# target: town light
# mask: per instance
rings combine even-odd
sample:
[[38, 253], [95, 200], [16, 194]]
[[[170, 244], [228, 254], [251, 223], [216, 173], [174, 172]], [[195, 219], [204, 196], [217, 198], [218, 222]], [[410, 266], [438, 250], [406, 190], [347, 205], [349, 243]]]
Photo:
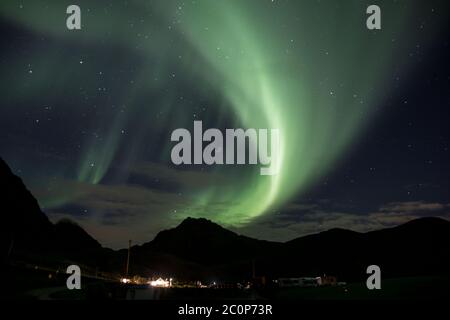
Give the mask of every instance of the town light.
[[167, 280], [161, 279], [163, 278], [159, 278], [156, 280], [150, 281], [149, 284], [153, 287], [168, 287], [170, 286], [170, 282]]
[[122, 277], [121, 282], [125, 284], [130, 283], [130, 279], [124, 278], [123, 279]]

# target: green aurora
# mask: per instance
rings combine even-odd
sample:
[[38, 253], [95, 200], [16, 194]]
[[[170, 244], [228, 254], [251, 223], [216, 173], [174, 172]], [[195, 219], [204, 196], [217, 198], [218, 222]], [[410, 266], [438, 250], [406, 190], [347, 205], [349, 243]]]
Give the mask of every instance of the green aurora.
[[[226, 181], [196, 188], [187, 184], [184, 190], [191, 194], [191, 202], [176, 211], [176, 219], [192, 216], [205, 216], [225, 225], [244, 225], [265, 214], [271, 214], [295, 196], [300, 195], [333, 169], [356, 142], [363, 130], [376, 121], [377, 107], [391, 88], [394, 66], [403, 66], [397, 72], [407, 75], [409, 66], [398, 62], [403, 52], [415, 44], [407, 35], [417, 29], [415, 13], [421, 10], [421, 5], [406, 6], [404, 1], [379, 1], [382, 11], [382, 31], [368, 31], [365, 25], [367, 1], [354, 1], [174, 1], [130, 1], [120, 4], [79, 0], [82, 13], [82, 31], [68, 31], [65, 27], [67, 1], [56, 1], [51, 5], [35, 1], [23, 1], [22, 7], [12, 1], [1, 1], [0, 12], [3, 18], [17, 24], [36, 35], [54, 39], [54, 43], [70, 43], [88, 48], [108, 47], [112, 56], [115, 50], [128, 52], [141, 63], [132, 83], [127, 82], [119, 89], [121, 98], [115, 105], [126, 107], [107, 114], [102, 121], [95, 124], [104, 134], [104, 139], [85, 138], [74, 153], [71, 162], [49, 170], [48, 175], [70, 177], [86, 186], [101, 184], [110, 169], [126, 155], [123, 165], [130, 165], [143, 147], [152, 143], [147, 137], [163, 134], [165, 143], [158, 157], [160, 163], [170, 166], [170, 137], [167, 133], [176, 127], [192, 127], [192, 108], [179, 102], [175, 92], [166, 92], [170, 81], [177, 80], [186, 85], [192, 84], [198, 94], [215, 101], [213, 117], [199, 119], [209, 127], [219, 127], [230, 123], [243, 128], [279, 128], [281, 136], [281, 170], [277, 176], [259, 176], [257, 168], [238, 169], [216, 166], [209, 170], [226, 177]], [[95, 86], [86, 69], [93, 65], [88, 58], [77, 66], [67, 64], [63, 53], [45, 48], [37, 48], [33, 54], [34, 68], [43, 71], [35, 73], [25, 89], [19, 81], [11, 87], [4, 109], [23, 98], [24, 89], [28, 100], [38, 95], [50, 95], [55, 91], [61, 92], [69, 99], [75, 89], [71, 89], [73, 78], [82, 77], [86, 87]], [[71, 202], [89, 192], [89, 187], [83, 190], [66, 188], [38, 200], [46, 208], [57, 207]], [[157, 106], [142, 97], [148, 94], [164, 92]], [[4, 75], [14, 73], [25, 61], [16, 61]], [[427, 36], [438, 31], [439, 20], [428, 27]], [[164, 109], [158, 121], [154, 121], [154, 113]], [[126, 136], [122, 134], [123, 127], [131, 133]], [[2, 76], [2, 83], [8, 81]]]

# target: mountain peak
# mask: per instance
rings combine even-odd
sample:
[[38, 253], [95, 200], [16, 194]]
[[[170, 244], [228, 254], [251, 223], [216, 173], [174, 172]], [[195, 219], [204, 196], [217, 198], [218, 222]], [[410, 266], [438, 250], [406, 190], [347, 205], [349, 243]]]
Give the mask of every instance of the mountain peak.
[[215, 224], [210, 220], [205, 218], [201, 218], [187, 217], [179, 224], [181, 225], [185, 224], [202, 223], [208, 223]]
[[143, 245], [144, 248], [158, 252], [170, 253], [183, 258], [198, 262], [201, 261], [208, 264], [218, 262], [223, 262], [232, 257], [248, 258], [249, 252], [260, 252], [261, 243], [265, 242], [241, 236], [234, 232], [226, 229], [219, 225], [205, 218], [196, 218], [188, 217], [181, 222], [177, 227], [159, 232], [153, 241]]
[[162, 240], [168, 240], [168, 238], [176, 238], [180, 241], [192, 241], [192, 239], [197, 239], [201, 240], [209, 237], [232, 238], [239, 237], [236, 233], [226, 229], [219, 225], [205, 218], [200, 218], [186, 217], [180, 224], [174, 228], [162, 231], [158, 233], [153, 242], [159, 242]]
[[199, 218], [187, 217], [175, 228], [178, 229], [183, 229], [187, 228], [189, 229], [193, 228], [206, 229], [206, 228], [211, 229], [218, 229], [230, 232], [232, 232], [224, 228], [218, 224], [212, 221], [205, 218]]
[[403, 224], [403, 226], [424, 225], [447, 225], [450, 223], [449, 221], [439, 217], [433, 217], [423, 217], [412, 220], [409, 221]]

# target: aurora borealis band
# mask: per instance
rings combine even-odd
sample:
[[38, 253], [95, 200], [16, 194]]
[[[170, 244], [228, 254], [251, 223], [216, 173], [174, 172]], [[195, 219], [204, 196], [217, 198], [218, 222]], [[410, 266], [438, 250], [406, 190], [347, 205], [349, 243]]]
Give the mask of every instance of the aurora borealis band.
[[[100, 238], [105, 243], [119, 246], [132, 233], [137, 242], [147, 240], [154, 231], [173, 224], [188, 216], [205, 217], [234, 228], [249, 228], [258, 221], [268, 219], [299, 200], [335, 170], [358, 145], [367, 132], [383, 118], [386, 105], [400, 86], [407, 85], [416, 63], [406, 58], [412, 50], [430, 52], [448, 17], [445, 1], [378, 1], [382, 11], [382, 30], [371, 31], [365, 28], [367, 1], [85, 1], [76, 1], [82, 11], [82, 30], [69, 32], [65, 25], [67, 1], [1, 1], [0, 15], [4, 28], [12, 31], [3, 41], [1, 82], [3, 87], [0, 152], [30, 186], [44, 210], [54, 217], [70, 216]], [[208, 128], [279, 128], [281, 137], [280, 173], [275, 176], [260, 176], [258, 166], [174, 166], [170, 161], [170, 133], [177, 128], [192, 128], [193, 120], [201, 120]]]

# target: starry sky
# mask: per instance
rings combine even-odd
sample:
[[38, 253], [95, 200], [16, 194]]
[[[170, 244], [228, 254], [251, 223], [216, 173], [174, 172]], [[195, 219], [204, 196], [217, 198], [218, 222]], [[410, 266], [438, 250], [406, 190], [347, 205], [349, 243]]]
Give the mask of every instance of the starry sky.
[[[186, 217], [205, 217], [240, 233], [262, 239], [283, 241], [335, 227], [363, 231], [392, 226], [422, 216], [450, 217], [450, 165], [448, 120], [450, 115], [449, 4], [446, 0], [416, 1], [252, 0], [207, 1], [35, 1], [6, 0], [0, 3], [0, 79], [2, 95], [0, 113], [0, 155], [24, 181], [52, 221], [69, 218], [77, 222], [104, 245], [115, 248], [125, 247], [129, 238], [138, 244], [151, 240], [159, 230], [175, 226]], [[170, 159], [172, 130], [183, 127], [192, 130], [194, 120], [202, 120], [204, 128], [276, 128], [280, 130], [280, 173], [273, 176], [260, 176], [259, 165], [195, 166], [175, 166]], [[66, 7], [72, 4], [80, 5], [82, 30], [66, 29]], [[371, 3], [381, 6], [382, 30], [368, 30], [366, 9]]]

